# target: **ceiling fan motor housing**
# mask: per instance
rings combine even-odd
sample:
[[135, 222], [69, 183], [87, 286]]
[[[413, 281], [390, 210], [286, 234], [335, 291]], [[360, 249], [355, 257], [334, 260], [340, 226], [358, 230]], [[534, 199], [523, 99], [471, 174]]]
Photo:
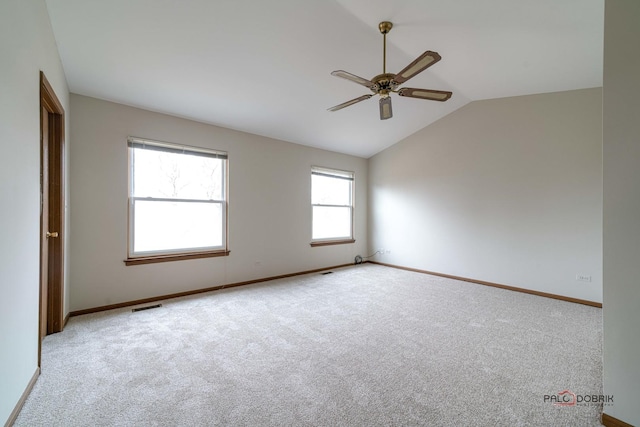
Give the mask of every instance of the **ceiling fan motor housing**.
[[397, 90], [398, 84], [394, 80], [396, 74], [388, 73], [378, 75], [370, 80], [375, 83], [371, 88], [372, 92], [383, 96], [388, 94]]

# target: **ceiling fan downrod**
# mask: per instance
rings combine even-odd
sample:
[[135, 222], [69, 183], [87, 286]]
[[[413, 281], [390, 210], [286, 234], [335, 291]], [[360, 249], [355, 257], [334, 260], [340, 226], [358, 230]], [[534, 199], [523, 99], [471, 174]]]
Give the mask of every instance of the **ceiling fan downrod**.
[[383, 35], [383, 74], [386, 74], [386, 34], [392, 29], [393, 25], [390, 21], [384, 21], [379, 24], [379, 29], [380, 31]]

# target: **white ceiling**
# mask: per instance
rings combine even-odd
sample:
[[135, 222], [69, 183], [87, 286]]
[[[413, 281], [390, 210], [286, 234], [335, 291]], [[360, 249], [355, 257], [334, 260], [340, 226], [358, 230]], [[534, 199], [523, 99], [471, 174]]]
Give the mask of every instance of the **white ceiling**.
[[[604, 0], [152, 0], [46, 0], [69, 88], [73, 92], [274, 138], [368, 158], [471, 101], [486, 99], [602, 86]], [[336, 112], [327, 112], [327, 108], [370, 92], [364, 87], [329, 74], [338, 68], [369, 79], [382, 72], [382, 38], [376, 25], [383, 20], [393, 21], [394, 27], [388, 36], [387, 71], [396, 73], [427, 49], [439, 52], [443, 60], [403, 85], [453, 91], [453, 98], [444, 103], [393, 96], [394, 118], [380, 122], [376, 97]]]

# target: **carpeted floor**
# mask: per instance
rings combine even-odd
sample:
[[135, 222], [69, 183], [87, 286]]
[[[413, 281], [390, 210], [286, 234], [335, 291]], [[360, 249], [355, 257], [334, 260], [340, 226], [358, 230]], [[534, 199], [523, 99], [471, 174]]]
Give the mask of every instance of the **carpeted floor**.
[[163, 307], [134, 313], [129, 308], [71, 318], [64, 332], [45, 338], [42, 350], [42, 374], [16, 422], [16, 426], [400, 426], [599, 426], [600, 406], [559, 407], [543, 400], [566, 389], [578, 394], [602, 394], [602, 320], [601, 309], [370, 264], [336, 269], [332, 274], [312, 274], [165, 301]]

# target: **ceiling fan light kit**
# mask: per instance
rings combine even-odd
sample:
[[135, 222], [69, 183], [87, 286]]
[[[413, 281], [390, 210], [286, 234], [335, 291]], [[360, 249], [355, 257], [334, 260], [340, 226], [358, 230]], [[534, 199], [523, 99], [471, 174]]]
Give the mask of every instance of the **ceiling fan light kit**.
[[379, 102], [380, 106], [380, 119], [383, 120], [387, 119], [392, 117], [392, 105], [390, 96], [382, 96]]
[[394, 25], [388, 21], [383, 21], [378, 26], [383, 38], [383, 73], [376, 76], [369, 80], [342, 70], [337, 70], [330, 73], [334, 76], [344, 78], [368, 88], [374, 93], [362, 96], [327, 109], [331, 111], [336, 111], [349, 106], [368, 99], [375, 94], [379, 95], [380, 119], [385, 120], [393, 117], [390, 93], [396, 93], [400, 96], [444, 102], [452, 97], [452, 92], [427, 89], [407, 88], [397, 88], [402, 84], [431, 66], [440, 61], [441, 57], [437, 52], [426, 51], [401, 71], [396, 74], [386, 72], [386, 36]]

